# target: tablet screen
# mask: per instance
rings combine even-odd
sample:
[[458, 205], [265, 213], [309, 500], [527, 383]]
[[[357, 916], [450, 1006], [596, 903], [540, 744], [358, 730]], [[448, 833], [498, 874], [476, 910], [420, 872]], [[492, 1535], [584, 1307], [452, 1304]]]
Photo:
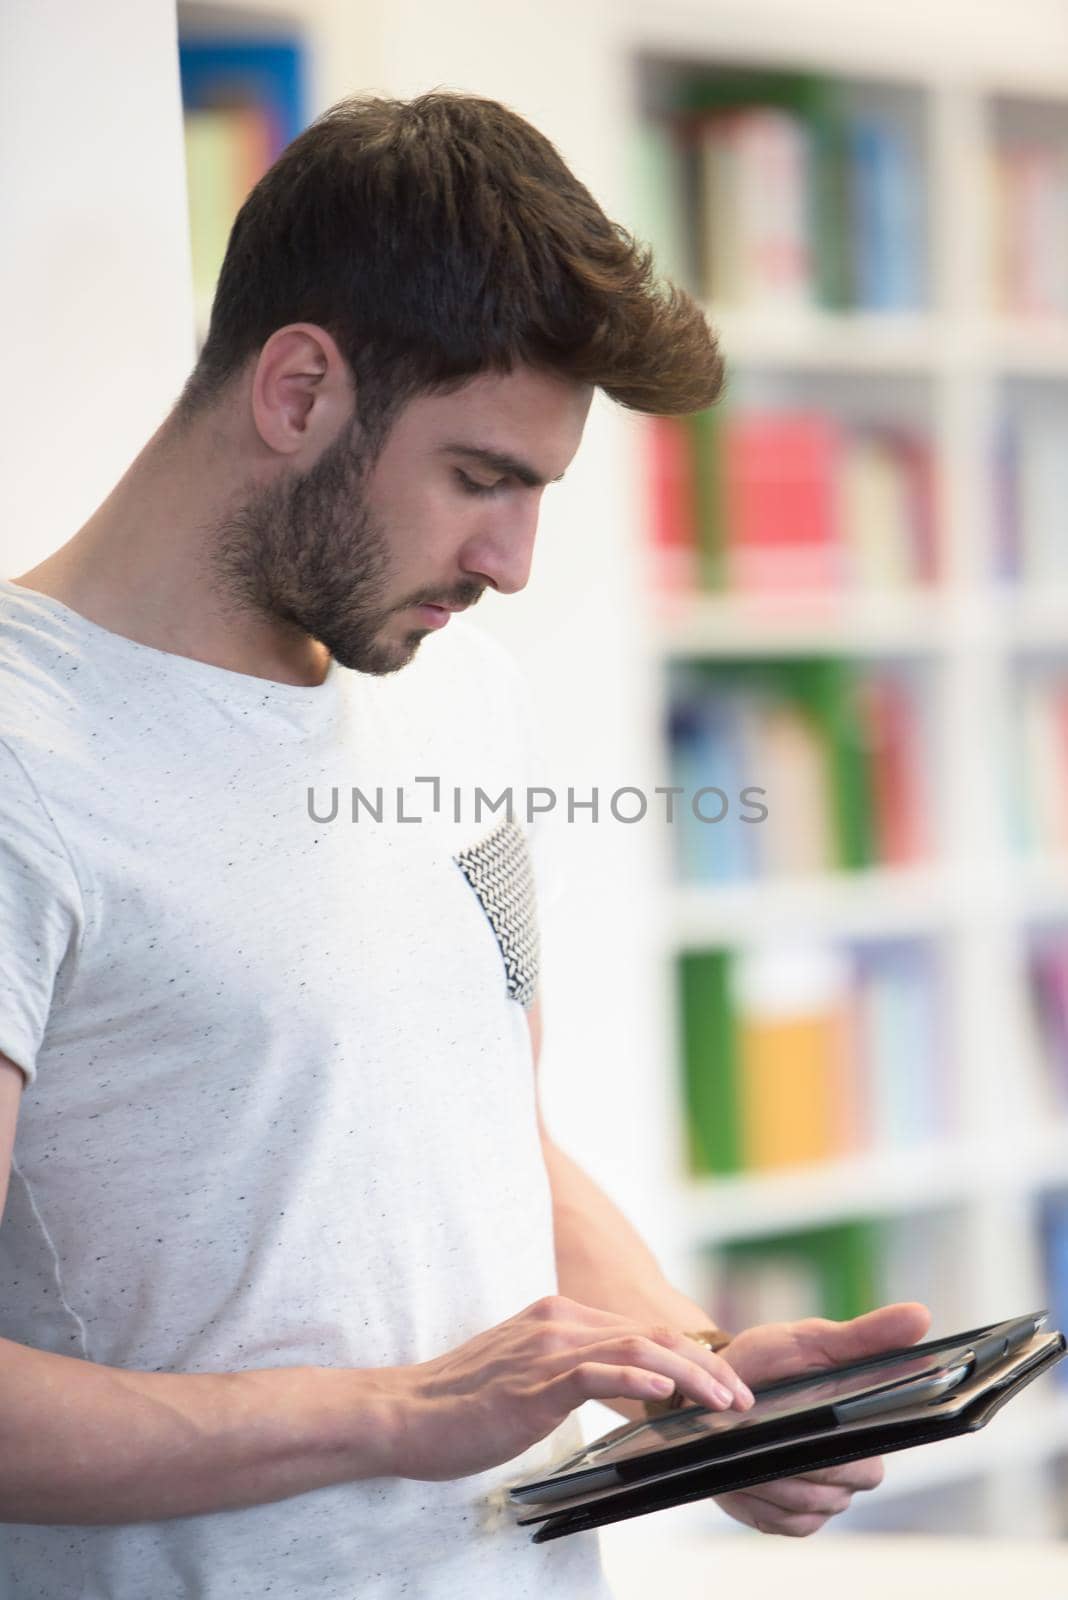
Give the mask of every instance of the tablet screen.
[[971, 1346], [967, 1343], [953, 1345], [945, 1351], [927, 1351], [894, 1356], [851, 1373], [816, 1377], [756, 1396], [754, 1405], [748, 1412], [711, 1410], [697, 1405], [635, 1425], [612, 1442], [592, 1445], [570, 1459], [557, 1470], [570, 1472], [607, 1465], [665, 1447], [728, 1434], [734, 1437], [757, 1426], [848, 1399], [878, 1388], [931, 1374], [958, 1363]]

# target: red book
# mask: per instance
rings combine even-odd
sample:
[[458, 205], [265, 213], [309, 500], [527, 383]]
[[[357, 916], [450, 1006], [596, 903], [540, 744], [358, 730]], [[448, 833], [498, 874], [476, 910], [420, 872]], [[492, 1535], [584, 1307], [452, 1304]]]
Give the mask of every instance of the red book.
[[937, 531], [938, 521], [933, 459], [929, 439], [903, 431], [894, 435], [894, 446], [907, 482], [911, 526], [913, 537], [913, 572], [915, 580], [921, 584], [933, 584], [939, 580], [941, 564], [938, 548]]
[[699, 582], [698, 555], [696, 529], [695, 478], [690, 431], [683, 420], [675, 417], [652, 417], [647, 420], [649, 461], [650, 511], [654, 583], [659, 589], [673, 592], [698, 588]]
[[858, 686], [869, 747], [876, 858], [885, 865], [905, 865], [917, 861], [926, 850], [926, 835], [918, 729], [907, 687], [891, 676], [873, 677]]
[[836, 589], [842, 585], [844, 555], [837, 512], [835, 488], [840, 435], [833, 419], [815, 412], [800, 412], [750, 413], [728, 417], [725, 423], [725, 484], [728, 585], [742, 589], [781, 592]]

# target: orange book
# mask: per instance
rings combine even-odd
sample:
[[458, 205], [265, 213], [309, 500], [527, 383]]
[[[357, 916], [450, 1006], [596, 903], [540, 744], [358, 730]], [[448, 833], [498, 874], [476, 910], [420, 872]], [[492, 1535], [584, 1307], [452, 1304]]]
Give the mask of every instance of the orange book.
[[826, 1160], [843, 1147], [840, 1125], [844, 1108], [841, 1101], [843, 1078], [840, 1063], [844, 1043], [843, 1018], [834, 1013], [786, 1020], [746, 1020], [740, 1034], [743, 1146], [746, 1167], [764, 1169]]
[[849, 969], [844, 952], [816, 945], [776, 945], [736, 954], [734, 976], [738, 1025], [738, 1097], [743, 1165], [758, 1170], [824, 1161], [855, 1145], [858, 1116], [850, 1050]]

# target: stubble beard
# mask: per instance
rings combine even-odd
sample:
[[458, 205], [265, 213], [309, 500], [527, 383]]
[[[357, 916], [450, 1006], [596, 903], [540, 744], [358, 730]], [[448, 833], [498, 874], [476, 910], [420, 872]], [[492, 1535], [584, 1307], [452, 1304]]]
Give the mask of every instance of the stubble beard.
[[211, 557], [214, 583], [223, 605], [271, 619], [323, 644], [340, 666], [375, 675], [391, 674], [409, 663], [429, 629], [411, 630], [390, 640], [385, 628], [393, 612], [405, 608], [385, 605], [392, 562], [387, 534], [369, 508], [364, 487], [376, 458], [353, 426], [339, 437], [307, 472], [251, 488], [243, 504], [217, 526]]

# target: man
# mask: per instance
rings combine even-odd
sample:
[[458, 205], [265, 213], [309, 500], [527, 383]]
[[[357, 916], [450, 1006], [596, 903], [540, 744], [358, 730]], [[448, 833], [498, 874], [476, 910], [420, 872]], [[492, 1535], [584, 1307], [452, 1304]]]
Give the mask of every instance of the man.
[[[537, 864], [522, 816], [471, 816], [470, 795], [520, 787], [528, 771], [517, 674], [503, 650], [455, 611], [527, 582], [541, 493], [573, 460], [595, 387], [637, 410], [684, 413], [712, 402], [722, 383], [716, 342], [693, 301], [658, 287], [647, 255], [603, 214], [540, 134], [495, 101], [435, 93], [410, 102], [344, 101], [294, 142], [252, 193], [235, 223], [204, 350], [176, 408], [91, 519], [51, 558], [0, 588], [0, 1203], [10, 1175], [0, 1247], [0, 1508], [15, 1595], [256, 1597], [273, 1591], [291, 1600], [605, 1595], [595, 1541], [584, 1535], [540, 1545], [490, 1512], [498, 1487], [578, 1444], [575, 1408], [596, 1397], [630, 1418], [670, 1390], [714, 1406], [750, 1404], [749, 1384], [915, 1340], [927, 1327], [922, 1306], [888, 1307], [846, 1325], [820, 1320], [743, 1331], [719, 1354], [690, 1336], [710, 1319], [670, 1285], [628, 1223], [546, 1133], [537, 1107]], [[809, 1533], [881, 1475], [867, 1463], [722, 1499], [739, 1519], [781, 1533]]]

